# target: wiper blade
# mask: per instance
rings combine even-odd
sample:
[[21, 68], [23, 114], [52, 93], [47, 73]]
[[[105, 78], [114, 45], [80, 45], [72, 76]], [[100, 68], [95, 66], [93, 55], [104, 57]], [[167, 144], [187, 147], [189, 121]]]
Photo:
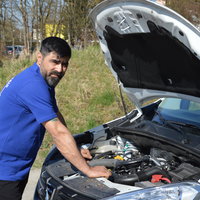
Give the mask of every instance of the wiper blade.
[[179, 122], [170, 120], [166, 120], [170, 123], [172, 123], [180, 126], [185, 127], [196, 129], [200, 130], [200, 127], [196, 125], [187, 123]]
[[175, 121], [169, 120], [164, 119], [164, 118], [160, 112], [159, 111], [155, 111], [155, 112], [158, 116], [160, 120], [163, 124], [163, 125], [173, 129], [174, 130], [175, 130], [181, 134], [182, 136], [182, 138], [181, 143], [186, 144], [190, 143], [189, 142], [189, 140], [184, 130], [182, 130], [180, 126], [183, 126], [183, 123], [179, 122], [181, 123]]

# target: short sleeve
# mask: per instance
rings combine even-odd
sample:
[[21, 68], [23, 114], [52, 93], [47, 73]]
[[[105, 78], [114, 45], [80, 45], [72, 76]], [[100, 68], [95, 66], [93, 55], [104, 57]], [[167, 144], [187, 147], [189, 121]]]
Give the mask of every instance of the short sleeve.
[[32, 81], [22, 88], [18, 94], [18, 99], [23, 106], [24, 106], [34, 115], [36, 120], [40, 123], [50, 120], [56, 117], [57, 117], [58, 108], [56, 102], [54, 88], [48, 87], [48, 85], [43, 83], [42, 81]]

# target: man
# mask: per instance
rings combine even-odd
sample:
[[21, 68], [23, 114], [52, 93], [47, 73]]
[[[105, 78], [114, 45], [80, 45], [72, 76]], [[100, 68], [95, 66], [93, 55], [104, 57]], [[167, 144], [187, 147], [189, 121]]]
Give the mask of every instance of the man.
[[45, 130], [47, 130], [51, 135], [55, 144], [64, 157], [82, 172], [89, 177], [110, 177], [110, 172], [103, 166], [90, 167], [83, 157], [89, 158], [91, 156], [87, 150], [82, 150], [82, 156], [77, 147], [73, 137], [65, 125], [65, 123], [62, 115], [59, 111], [56, 102], [54, 89], [60, 80], [64, 75], [68, 67], [68, 62], [71, 56], [71, 50], [68, 44], [62, 39], [55, 37], [49, 37], [42, 41], [40, 52], [37, 55], [37, 63], [35, 63], [10, 80], [2, 90], [0, 94], [0, 200], [17, 200], [21, 198], [24, 188], [27, 182], [30, 169], [34, 161], [39, 148], [42, 142]]

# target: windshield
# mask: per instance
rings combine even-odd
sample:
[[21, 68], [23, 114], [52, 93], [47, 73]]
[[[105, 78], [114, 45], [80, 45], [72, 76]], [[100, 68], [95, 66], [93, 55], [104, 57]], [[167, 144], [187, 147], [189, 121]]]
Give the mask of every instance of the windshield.
[[165, 98], [161, 103], [158, 108], [157, 112], [159, 112], [165, 120], [177, 121], [178, 122], [185, 123], [193, 125], [200, 127], [200, 103], [195, 102], [187, 100], [175, 98]]
[[7, 51], [12, 51], [13, 49], [13, 47], [6, 47]]
[[22, 51], [22, 47], [20, 46], [16, 46], [14, 47], [16, 51]]

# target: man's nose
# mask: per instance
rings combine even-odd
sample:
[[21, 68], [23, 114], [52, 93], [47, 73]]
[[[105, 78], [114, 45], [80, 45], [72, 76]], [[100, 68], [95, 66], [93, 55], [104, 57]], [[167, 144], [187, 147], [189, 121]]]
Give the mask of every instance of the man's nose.
[[58, 72], [62, 72], [63, 71], [63, 67], [61, 63], [56, 65], [56, 69]]

